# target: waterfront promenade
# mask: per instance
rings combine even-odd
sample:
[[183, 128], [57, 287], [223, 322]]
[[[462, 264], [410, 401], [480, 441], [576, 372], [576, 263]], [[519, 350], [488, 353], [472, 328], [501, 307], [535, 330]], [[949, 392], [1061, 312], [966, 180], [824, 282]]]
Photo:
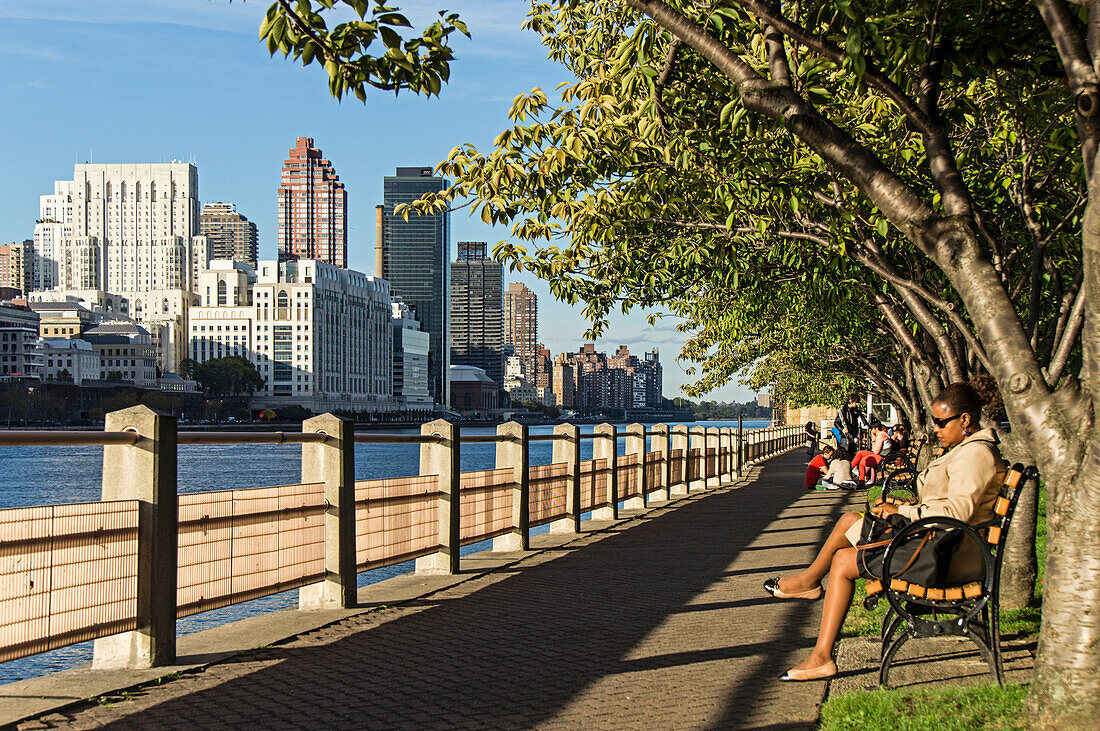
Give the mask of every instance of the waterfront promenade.
[[817, 628], [818, 604], [775, 601], [761, 591], [763, 579], [804, 566], [847, 501], [840, 493], [806, 492], [802, 486], [804, 455], [799, 448], [755, 467], [740, 481], [640, 510], [624, 511], [618, 521], [586, 522], [581, 536], [535, 535], [529, 552], [466, 558], [458, 577], [403, 577], [360, 590], [361, 606], [331, 624], [152, 685], [24, 723], [24, 727], [273, 728], [806, 728], [814, 725], [825, 684], [779, 684], [775, 676], [805, 655]]

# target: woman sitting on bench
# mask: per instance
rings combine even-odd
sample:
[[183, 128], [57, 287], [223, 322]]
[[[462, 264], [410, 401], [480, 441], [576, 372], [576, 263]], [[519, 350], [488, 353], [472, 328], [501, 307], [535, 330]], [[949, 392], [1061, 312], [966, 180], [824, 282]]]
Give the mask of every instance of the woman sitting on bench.
[[[893, 459], [897, 452], [896, 445], [884, 426], [877, 422], [871, 425], [872, 449], [858, 451], [851, 461], [852, 467], [858, 470], [858, 480], [860, 484], [874, 483], [878, 466]], [[870, 479], [866, 478], [870, 475]]]
[[[897, 513], [910, 520], [934, 516], [948, 516], [973, 525], [991, 519], [1006, 469], [998, 449], [996, 436], [991, 429], [978, 430], [983, 401], [968, 383], [954, 383], [937, 396], [931, 411], [936, 436], [948, 452], [932, 462], [917, 478], [919, 504], [898, 506], [884, 503], [873, 511], [881, 517]], [[780, 676], [783, 681], [827, 680], [838, 674], [832, 652], [853, 597], [856, 579], [860, 576], [856, 558], [861, 535], [862, 517], [861, 513], [848, 513], [841, 517], [812, 564], [800, 573], [791, 577], [768, 579], [763, 587], [776, 598], [814, 600], [825, 597], [819, 637], [809, 658]], [[948, 581], [965, 581], [981, 570], [980, 548], [971, 541], [963, 541], [953, 556]], [[821, 582], [827, 573], [830, 578], [827, 591], [823, 591]]]

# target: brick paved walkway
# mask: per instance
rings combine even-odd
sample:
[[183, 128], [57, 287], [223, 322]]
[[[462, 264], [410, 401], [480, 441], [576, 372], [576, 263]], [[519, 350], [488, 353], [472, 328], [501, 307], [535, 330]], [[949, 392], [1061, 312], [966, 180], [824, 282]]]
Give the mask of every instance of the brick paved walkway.
[[459, 585], [412, 604], [361, 615], [166, 683], [138, 689], [108, 705], [95, 705], [22, 724], [23, 728], [63, 727], [174, 728], [812, 728], [825, 685], [778, 683], [776, 675], [805, 656], [817, 628], [819, 604], [775, 601], [761, 591], [763, 579], [804, 566], [846, 502], [840, 494], [803, 491], [804, 461], [800, 450], [770, 461], [744, 483], [686, 499], [553, 550], [543, 551], [509, 568]]

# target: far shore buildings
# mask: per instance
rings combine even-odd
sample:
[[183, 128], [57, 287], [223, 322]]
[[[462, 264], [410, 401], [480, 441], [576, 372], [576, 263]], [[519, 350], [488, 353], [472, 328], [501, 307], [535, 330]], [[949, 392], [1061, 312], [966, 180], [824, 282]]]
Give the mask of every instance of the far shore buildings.
[[432, 167], [398, 167], [394, 176], [386, 176], [383, 181], [384, 195], [383, 205], [376, 207], [376, 253], [375, 274], [390, 282], [394, 294], [401, 297], [430, 339], [429, 371], [431, 396], [436, 403], [447, 404], [449, 400], [448, 376], [451, 357], [449, 304], [450, 224], [449, 212], [411, 216], [408, 221], [394, 212], [397, 206], [413, 202], [426, 193], [441, 191], [449, 182], [435, 175]]
[[0, 301], [0, 381], [14, 378], [39, 379], [42, 360], [37, 348], [39, 329], [39, 316], [28, 307]]
[[126, 314], [147, 330], [156, 349], [157, 367], [164, 372], [175, 371], [186, 352], [187, 316], [198, 272], [206, 268], [211, 254], [209, 242], [200, 232], [197, 167], [187, 162], [108, 164], [88, 163], [75, 165], [73, 179], [55, 181], [53, 193], [40, 196], [39, 217], [32, 242], [31, 277], [34, 300], [78, 301], [89, 307], [99, 306]]
[[79, 386], [89, 381], [99, 381], [103, 376], [101, 364], [102, 360], [100, 352], [92, 346], [90, 342], [79, 337], [58, 337], [54, 338], [41, 338], [38, 343], [38, 350], [42, 360], [40, 374], [42, 381], [67, 381]]
[[504, 344], [509, 354], [519, 357], [522, 368], [522, 379], [534, 384], [538, 382], [538, 363], [537, 296], [523, 284], [512, 282], [504, 295]]
[[235, 205], [230, 203], [217, 202], [204, 204], [200, 218], [200, 233], [208, 239], [211, 251], [211, 259], [228, 259], [246, 262], [255, 268], [258, 261], [258, 234], [256, 224], [237, 212]]
[[395, 403], [399, 408], [410, 409], [431, 409], [433, 405], [429, 390], [429, 357], [430, 339], [428, 333], [422, 331], [419, 322], [413, 318], [411, 311], [400, 297], [392, 297], [391, 308], [393, 331], [393, 395]]
[[9, 290], [18, 292], [20, 296], [24, 296], [33, 288], [33, 241], [27, 240], [20, 243], [14, 242], [4, 245], [0, 245], [0, 290]]
[[260, 261], [257, 270], [242, 262], [216, 260], [199, 277], [200, 306], [190, 308], [190, 357], [199, 362], [233, 355], [250, 359], [265, 380], [265, 387], [253, 395], [252, 408], [266, 408], [297, 404], [318, 413], [340, 409], [355, 411], [384, 411], [393, 410], [393, 330], [390, 288], [386, 281], [317, 260], [301, 259], [290, 261]]
[[598, 411], [604, 409], [660, 409], [663, 404], [663, 374], [657, 348], [639, 358], [631, 354], [626, 346], [620, 346], [614, 355], [609, 357], [596, 349], [594, 343], [586, 343], [575, 353], [558, 355], [554, 360], [552, 367], [552, 390], [561, 408], [572, 408], [583, 411]]
[[149, 332], [132, 321], [109, 321], [87, 330], [83, 337], [98, 355], [103, 379], [130, 382], [141, 388], [153, 388], [157, 387], [156, 350]]
[[451, 365], [450, 370], [451, 402], [454, 409], [468, 415], [488, 413], [498, 408], [500, 388], [483, 370], [474, 366], [462, 365]]
[[280, 186], [277, 193], [278, 205], [277, 243], [280, 260], [295, 259], [319, 260], [340, 268], [347, 268], [347, 193], [333, 165], [314, 144], [313, 137], [298, 137], [282, 167]]
[[471, 365], [482, 369], [490, 379], [500, 385], [504, 381], [503, 326], [502, 311], [503, 265], [488, 258], [486, 242], [458, 242], [458, 259], [451, 264], [450, 280], [451, 326], [451, 365]]

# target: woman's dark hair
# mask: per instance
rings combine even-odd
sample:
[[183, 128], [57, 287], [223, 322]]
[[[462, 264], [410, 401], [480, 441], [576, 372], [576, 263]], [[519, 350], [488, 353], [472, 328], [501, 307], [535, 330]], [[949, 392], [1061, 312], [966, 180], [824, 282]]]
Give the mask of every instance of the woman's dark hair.
[[987, 418], [993, 421], [1007, 421], [1003, 400], [994, 378], [987, 374], [980, 374], [970, 379], [969, 383], [979, 395], [983, 402], [983, 412]]
[[848, 403], [856, 402], [860, 402], [862, 399], [860, 394], [856, 392], [851, 392], [848, 397]]
[[937, 395], [934, 401], [943, 404], [954, 414], [960, 414], [965, 413], [971, 415], [971, 422], [974, 428], [978, 428], [984, 400], [977, 390], [967, 382], [957, 382], [949, 385]]
[[834, 459], [846, 461], [850, 460], [850, 457], [846, 449], [841, 447], [837, 447], [834, 451]]

